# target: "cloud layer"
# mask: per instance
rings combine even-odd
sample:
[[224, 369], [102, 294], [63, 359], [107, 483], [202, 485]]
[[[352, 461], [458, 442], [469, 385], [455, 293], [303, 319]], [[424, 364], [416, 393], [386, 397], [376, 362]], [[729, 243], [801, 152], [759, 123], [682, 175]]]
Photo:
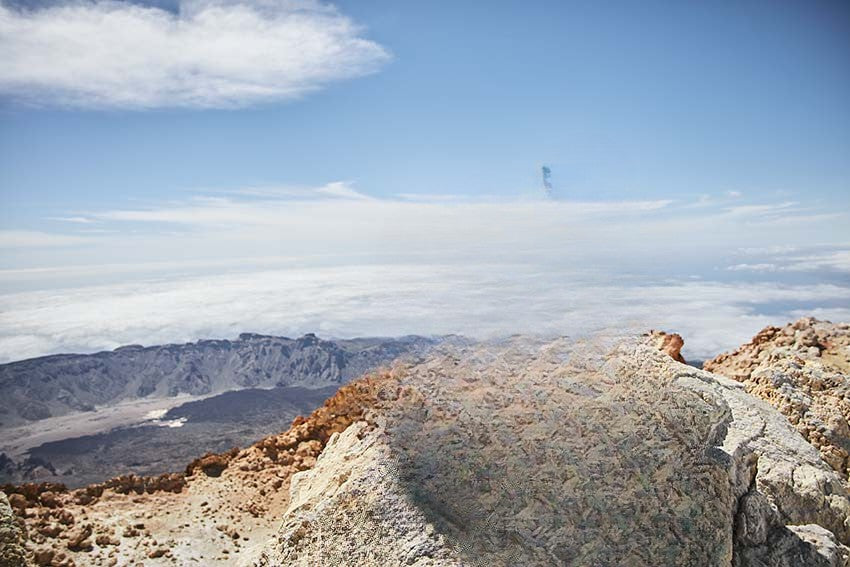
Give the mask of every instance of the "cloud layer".
[[362, 37], [360, 28], [332, 7], [312, 0], [181, 0], [179, 13], [122, 1], [83, 1], [27, 10], [0, 4], [0, 92], [27, 103], [82, 107], [143, 108], [168, 107], [233, 107], [297, 98], [330, 82], [372, 73], [390, 58], [385, 48]]
[[[637, 332], [656, 327], [683, 333], [689, 356], [706, 357], [742, 343], [767, 324], [783, 322], [814, 310], [808, 306], [834, 304], [814, 311], [819, 317], [850, 320], [850, 288], [833, 285], [784, 285], [773, 283], [727, 283], [684, 279], [667, 281], [621, 280], [575, 267], [541, 270], [541, 266], [522, 264], [405, 264], [289, 268], [85, 287], [60, 291], [23, 292], [0, 296], [3, 323], [0, 327], [0, 361], [57, 352], [94, 351], [132, 343], [153, 344], [212, 338], [232, 338], [245, 331], [295, 336], [307, 332], [339, 337], [384, 335], [460, 333], [482, 338], [521, 333], [576, 336], [607, 328]], [[774, 307], [789, 303], [799, 307]]]
[[235, 336], [244, 331], [291, 335], [312, 332], [333, 336], [461, 333], [481, 338], [520, 333], [579, 335], [606, 328], [639, 331], [656, 327], [683, 333], [690, 356], [706, 357], [741, 343], [767, 324], [780, 324], [805, 314], [850, 321], [850, 232], [847, 214], [782, 202], [657, 200], [576, 202], [542, 199], [473, 199], [459, 195], [374, 197], [338, 181], [321, 187], [253, 187], [206, 193], [175, 201], [87, 211], [63, 211], [52, 220], [56, 232], [0, 231], [0, 361], [58, 352], [99, 350], [129, 343], [153, 344]]

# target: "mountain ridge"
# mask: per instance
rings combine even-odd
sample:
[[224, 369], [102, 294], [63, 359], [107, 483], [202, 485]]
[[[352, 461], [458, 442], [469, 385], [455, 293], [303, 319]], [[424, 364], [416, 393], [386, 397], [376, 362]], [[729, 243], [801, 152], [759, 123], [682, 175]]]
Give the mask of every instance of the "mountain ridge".
[[421, 353], [440, 339], [415, 336], [392, 338], [358, 338], [332, 341], [321, 339], [311, 332], [296, 339], [242, 332], [237, 340], [205, 339], [194, 342], [153, 346], [127, 345], [112, 350], [88, 354], [56, 354], [0, 365], [0, 386], [5, 394], [0, 403], [0, 427], [10, 427], [77, 412], [93, 411], [96, 407], [128, 400], [176, 397], [181, 394], [206, 395], [247, 388], [266, 388], [282, 386], [298, 386], [317, 388], [341, 384], [401, 355]]

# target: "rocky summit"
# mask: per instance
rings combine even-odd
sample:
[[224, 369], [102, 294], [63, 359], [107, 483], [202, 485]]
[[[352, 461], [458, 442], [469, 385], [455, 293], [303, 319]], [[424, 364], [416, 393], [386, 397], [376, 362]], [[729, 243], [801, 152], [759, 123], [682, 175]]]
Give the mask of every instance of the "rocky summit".
[[[500, 342], [440, 344], [421, 360], [403, 362], [345, 385], [309, 417], [296, 419], [289, 430], [266, 438], [245, 449], [199, 457], [183, 473], [154, 477], [123, 477], [72, 491], [60, 485], [30, 484], [5, 487], [30, 561], [40, 566], [105, 565], [382, 566], [628, 566], [661, 565], [760, 566], [849, 566], [850, 562], [850, 497], [845, 476], [782, 410], [752, 394], [746, 382], [679, 363], [681, 338], [657, 332], [637, 337], [601, 335], [582, 341], [516, 337]], [[813, 321], [826, 337], [846, 328]], [[829, 359], [838, 340], [828, 339], [819, 353]]]
[[292, 478], [290, 505], [277, 539], [266, 547], [257, 565], [595, 565], [847, 565], [850, 537], [850, 500], [843, 480], [775, 409], [753, 397], [737, 382], [680, 364], [658, 350], [658, 336], [639, 339], [537, 342], [523, 339], [446, 351], [421, 364], [400, 369], [385, 381], [376, 406], [366, 413], [366, 420], [333, 437], [313, 468]]

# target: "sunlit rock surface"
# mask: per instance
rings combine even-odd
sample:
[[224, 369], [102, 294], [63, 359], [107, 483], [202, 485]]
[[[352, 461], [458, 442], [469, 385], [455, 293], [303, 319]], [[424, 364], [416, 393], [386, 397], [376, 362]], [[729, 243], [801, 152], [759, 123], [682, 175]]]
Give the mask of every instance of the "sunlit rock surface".
[[742, 382], [747, 392], [766, 401], [779, 410], [809, 442], [819, 450], [823, 459], [846, 480], [850, 471], [850, 365], [850, 325], [832, 323], [811, 318], [804, 318], [783, 327], [766, 327], [748, 343], [729, 353], [722, 354], [704, 364], [706, 369]]
[[842, 479], [776, 410], [747, 394], [739, 383], [680, 364], [658, 351], [655, 336], [636, 339], [599, 338], [589, 342], [512, 340], [506, 343], [442, 349], [441, 353], [387, 377], [377, 405], [366, 413], [366, 421], [333, 438], [312, 469], [294, 476], [290, 505], [279, 534], [256, 563], [266, 565], [847, 565], [850, 504]]

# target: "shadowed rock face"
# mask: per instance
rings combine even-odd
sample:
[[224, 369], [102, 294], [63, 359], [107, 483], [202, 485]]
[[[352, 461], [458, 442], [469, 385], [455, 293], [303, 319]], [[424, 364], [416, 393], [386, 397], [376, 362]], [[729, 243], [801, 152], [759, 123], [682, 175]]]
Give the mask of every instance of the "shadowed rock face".
[[849, 551], [842, 543], [850, 542], [850, 500], [841, 479], [773, 408], [750, 397], [738, 383], [675, 362], [656, 350], [655, 336], [638, 340], [610, 341], [601, 337], [592, 343], [540, 342], [518, 339], [505, 343], [441, 349], [441, 353], [390, 376], [366, 421], [332, 438], [313, 469], [297, 474], [292, 481], [291, 501], [277, 540], [268, 545], [256, 565], [417, 565], [737, 565], [847, 565]]
[[297, 339], [243, 333], [238, 340], [205, 340], [194, 343], [150, 347], [128, 346], [111, 351], [87, 355], [56, 355], [0, 365], [0, 426], [6, 427], [80, 411], [91, 411], [95, 407], [127, 400], [170, 397], [180, 394], [203, 395], [238, 389], [283, 386], [300, 386], [316, 388], [338, 385], [405, 354], [417, 352], [434, 341], [419, 337], [407, 337], [399, 339], [361, 339], [326, 341], [309, 334]]
[[751, 341], [730, 353], [724, 353], [705, 363], [705, 369], [741, 381], [747, 392], [766, 401], [781, 412], [805, 439], [820, 451], [821, 457], [847, 480], [850, 473], [850, 357], [850, 325], [832, 323], [811, 318], [803, 318], [783, 327], [768, 327], [759, 332]]

